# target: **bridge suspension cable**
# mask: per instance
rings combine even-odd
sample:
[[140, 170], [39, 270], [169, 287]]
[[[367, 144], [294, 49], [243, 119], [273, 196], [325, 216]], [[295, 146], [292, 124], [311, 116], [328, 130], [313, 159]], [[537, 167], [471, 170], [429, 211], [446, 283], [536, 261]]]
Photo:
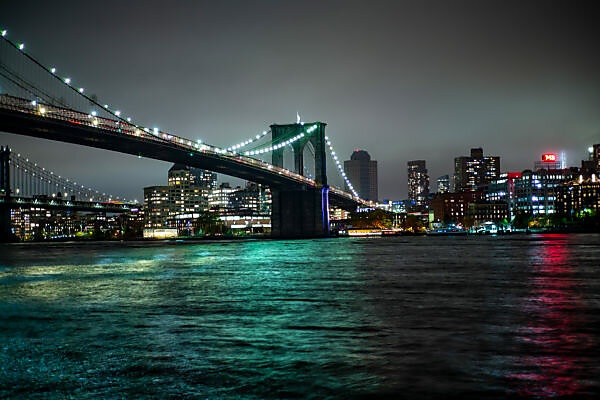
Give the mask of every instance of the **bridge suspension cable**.
[[334, 161], [338, 170], [338, 171], [345, 181], [347, 186], [351, 191], [354, 196], [359, 197], [358, 193], [357, 192], [348, 178], [340, 163], [336, 154], [332, 143], [328, 137], [329, 136], [325, 136], [326, 143], [329, 148], [330, 154]]
[[265, 130], [260, 134], [258, 134], [254, 137], [252, 137], [246, 140], [226, 148], [227, 151], [235, 151], [242, 148], [252, 143], [261, 139], [269, 133], [271, 133], [270, 129], [269, 131]]
[[304, 137], [311, 134], [319, 126], [315, 125], [312, 125], [299, 134], [292, 136], [291, 135], [278, 141], [278, 143], [268, 146], [261, 148], [255, 147], [254, 149], [244, 152], [244, 155], [252, 156], [274, 151], [284, 147], [291, 144]]
[[[22, 59], [30, 61], [30, 64], [24, 64], [13, 57], [9, 57], [8, 50], [4, 46], [0, 46], [0, 61], [0, 74], [10, 86], [17, 89], [25, 97], [35, 102], [44, 102], [51, 105], [57, 105], [63, 107], [82, 110], [91, 106], [90, 116], [94, 117], [101, 116], [112, 119], [116, 119], [119, 123], [124, 124], [150, 132], [150, 129], [134, 124], [131, 117], [125, 117], [120, 109], [99, 102], [94, 94], [88, 95], [86, 88], [75, 86], [71, 76], [60, 76], [56, 67], [48, 67], [26, 52], [24, 44], [11, 41], [7, 36], [7, 29], [0, 31], [2, 42], [8, 44], [8, 47], [16, 50], [22, 55]], [[23, 80], [19, 75], [13, 71], [18, 68], [12, 68], [7, 64], [10, 62], [21, 67], [17, 69], [27, 69], [32, 71], [32, 65], [36, 70], [36, 74], [28, 74], [34, 79]], [[53, 88], [50, 91], [43, 87], [49, 85]], [[158, 129], [153, 127], [152, 132]]]
[[125, 200], [116, 195], [116, 197], [85, 186], [48, 170], [29, 159], [18, 154], [11, 152], [9, 158], [11, 178], [11, 190], [15, 195], [32, 197], [41, 195], [56, 196], [60, 193], [63, 197], [72, 196], [76, 196], [78, 199], [86, 201], [100, 201]]

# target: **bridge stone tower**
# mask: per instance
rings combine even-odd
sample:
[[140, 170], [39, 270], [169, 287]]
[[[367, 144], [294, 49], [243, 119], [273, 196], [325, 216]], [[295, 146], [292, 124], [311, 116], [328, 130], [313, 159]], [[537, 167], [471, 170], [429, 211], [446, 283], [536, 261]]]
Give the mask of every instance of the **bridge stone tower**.
[[[329, 235], [329, 207], [326, 165], [325, 123], [319, 121], [313, 123], [278, 125], [271, 125], [272, 142], [277, 143], [286, 138], [293, 137], [305, 131], [307, 127], [315, 125], [318, 127], [311, 133], [291, 144], [294, 151], [294, 172], [303, 175], [304, 171], [304, 163], [303, 154], [305, 146], [310, 142], [314, 149], [315, 155], [315, 176], [316, 186], [302, 189], [272, 188], [272, 213], [271, 220], [273, 237], [317, 237]], [[272, 151], [272, 164], [279, 167], [283, 167], [283, 148]]]
[[0, 205], [0, 242], [7, 241], [11, 241], [14, 239], [11, 228], [11, 210], [9, 205], [11, 193], [10, 178], [10, 148], [2, 146], [0, 149], [0, 195], [4, 201]]

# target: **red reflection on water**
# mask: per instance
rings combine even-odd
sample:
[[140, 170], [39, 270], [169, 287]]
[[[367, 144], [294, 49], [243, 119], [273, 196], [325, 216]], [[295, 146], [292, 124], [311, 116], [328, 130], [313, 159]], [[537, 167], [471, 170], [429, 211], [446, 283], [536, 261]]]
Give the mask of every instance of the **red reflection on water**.
[[526, 318], [525, 325], [519, 331], [517, 352], [524, 355], [515, 356], [514, 364], [515, 372], [506, 375], [514, 385], [514, 392], [520, 395], [543, 397], [566, 396], [581, 393], [582, 384], [579, 379], [581, 368], [577, 364], [587, 348], [593, 344], [589, 335], [579, 332], [579, 327], [584, 326], [585, 322], [578, 311], [585, 307], [577, 292], [577, 283], [573, 278], [573, 268], [570, 262], [570, 250], [567, 235], [543, 235], [544, 241], [532, 249], [531, 262], [530, 294], [525, 299], [522, 310]]

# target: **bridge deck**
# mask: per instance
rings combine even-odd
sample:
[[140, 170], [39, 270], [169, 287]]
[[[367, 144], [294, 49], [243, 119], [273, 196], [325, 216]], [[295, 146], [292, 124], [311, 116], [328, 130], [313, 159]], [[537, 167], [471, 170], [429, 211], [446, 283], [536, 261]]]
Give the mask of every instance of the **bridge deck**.
[[[72, 110], [39, 103], [34, 104], [29, 100], [7, 95], [0, 95], [0, 131], [87, 146], [197, 167], [282, 189], [290, 188], [297, 189], [318, 188], [315, 181], [286, 169], [275, 166], [260, 160], [205, 144], [198, 143], [160, 131], [152, 131], [114, 120], [103, 118]], [[376, 206], [371, 202], [365, 201], [339, 189], [331, 188], [329, 201], [336, 206]]]

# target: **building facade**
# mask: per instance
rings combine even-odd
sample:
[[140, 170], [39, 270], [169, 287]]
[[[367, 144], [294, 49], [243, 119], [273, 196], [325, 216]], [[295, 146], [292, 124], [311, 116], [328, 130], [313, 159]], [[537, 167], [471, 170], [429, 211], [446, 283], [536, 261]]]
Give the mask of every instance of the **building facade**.
[[515, 195], [513, 214], [521, 213], [535, 216], [553, 214], [557, 212], [556, 203], [558, 192], [558, 188], [565, 182], [574, 179], [578, 174], [577, 169], [567, 169], [565, 170], [542, 170], [534, 171], [526, 170], [522, 172], [520, 179], [516, 179], [514, 189]]
[[185, 215], [193, 215], [209, 210], [209, 196], [216, 184], [216, 174], [180, 164], [175, 164], [168, 170], [168, 186], [153, 186], [144, 188], [145, 228], [163, 228], [172, 225], [174, 221]]
[[[367, 200], [376, 201], [378, 200], [378, 188], [377, 165], [377, 161], [371, 159], [370, 155], [364, 150], [357, 150], [352, 153], [350, 160], [344, 161], [344, 170], [349, 180], [352, 184], [360, 197]], [[345, 190], [349, 191], [348, 186]]]
[[478, 201], [476, 202], [469, 203], [466, 215], [472, 218], [472, 223], [476, 226], [488, 222], [501, 223], [510, 221], [510, 216], [509, 207], [507, 203], [499, 201], [499, 202]]
[[558, 213], [574, 216], [578, 216], [596, 214], [600, 213], [600, 180], [596, 174], [592, 174], [588, 179], [581, 175], [578, 178], [560, 185], [557, 189], [556, 209]]
[[455, 172], [454, 176], [455, 184], [455, 191], [459, 192], [464, 191], [474, 191], [478, 190], [480, 185], [485, 184], [497, 179], [500, 174], [500, 157], [496, 156], [484, 156], [482, 148], [472, 148], [469, 156], [463, 156], [455, 158]]
[[421, 208], [427, 204], [427, 200], [429, 193], [429, 178], [426, 167], [426, 160], [415, 160], [407, 162], [408, 172], [408, 200], [418, 208]]
[[516, 173], [512, 173], [502, 173], [499, 178], [482, 187], [486, 201], [491, 202], [503, 202], [507, 204], [509, 212], [509, 222], [514, 217], [515, 203], [516, 196], [515, 195], [515, 180], [520, 179], [522, 175], [520, 172]]
[[468, 211], [471, 203], [483, 201], [484, 197], [483, 193], [479, 192], [458, 192], [456, 193], [446, 193], [434, 195], [430, 205], [430, 213], [432, 210], [434, 220], [446, 223], [453, 223], [462, 222]]
[[446, 193], [451, 191], [451, 187], [450, 184], [451, 184], [449, 175], [443, 175], [437, 179], [437, 193]]

